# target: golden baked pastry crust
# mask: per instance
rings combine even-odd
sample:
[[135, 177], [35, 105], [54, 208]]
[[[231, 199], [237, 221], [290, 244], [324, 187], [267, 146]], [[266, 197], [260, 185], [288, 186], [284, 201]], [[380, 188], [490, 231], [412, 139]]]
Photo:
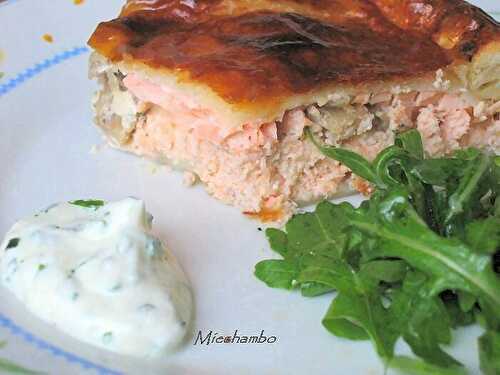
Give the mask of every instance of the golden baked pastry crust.
[[115, 63], [140, 65], [153, 72], [175, 76], [178, 82], [201, 86], [211, 92], [224, 104], [236, 111], [240, 110], [255, 114], [269, 110], [261, 119], [268, 120], [277, 115], [271, 107], [281, 112], [292, 97], [303, 96], [310, 98], [312, 93], [347, 85], [356, 86], [382, 82], [404, 81], [432, 74], [437, 70], [456, 65], [468, 64], [484, 50], [497, 54], [500, 49], [500, 25], [481, 10], [460, 0], [201, 0], [129, 0], [117, 19], [99, 24], [89, 43], [97, 52]]

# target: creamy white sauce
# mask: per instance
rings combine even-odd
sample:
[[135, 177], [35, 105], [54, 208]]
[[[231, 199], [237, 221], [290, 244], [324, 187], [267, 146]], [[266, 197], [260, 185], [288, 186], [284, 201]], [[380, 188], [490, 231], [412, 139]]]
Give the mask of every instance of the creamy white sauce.
[[116, 352], [141, 357], [157, 356], [175, 348], [185, 336], [192, 314], [192, 296], [187, 279], [172, 254], [168, 253], [159, 240], [150, 234], [152, 217], [146, 212], [143, 201], [130, 198], [96, 207], [84, 207], [68, 203], [55, 205], [40, 213], [15, 224], [9, 232], [0, 248], [1, 255], [0, 266], [2, 283], [34, 314], [72, 336], [88, 343]]

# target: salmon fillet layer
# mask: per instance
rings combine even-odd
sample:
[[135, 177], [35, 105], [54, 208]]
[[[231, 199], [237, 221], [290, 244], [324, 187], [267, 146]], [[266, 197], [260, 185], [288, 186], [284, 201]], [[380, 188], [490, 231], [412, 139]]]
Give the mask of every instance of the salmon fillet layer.
[[352, 95], [332, 93], [325, 102], [290, 109], [276, 122], [244, 124], [237, 128], [223, 126], [215, 113], [199, 104], [194, 97], [189, 97], [164, 83], [160, 84], [139, 73], [122, 71], [100, 55], [94, 53], [91, 63], [91, 76], [99, 80], [101, 87], [95, 98], [96, 121], [113, 145], [136, 154], [173, 165], [196, 174], [211, 195], [263, 220], [274, 220], [288, 217], [297, 206], [355, 191], [369, 193], [369, 185], [351, 174], [348, 168], [333, 160], [326, 158], [304, 137], [304, 127], [310, 126], [315, 136], [328, 144], [354, 150], [372, 160], [381, 149], [393, 144], [396, 133], [413, 128], [418, 129], [422, 136], [426, 153], [430, 156], [449, 154], [457, 149], [472, 146], [498, 154], [500, 150], [500, 102], [496, 99], [476, 99], [464, 90], [449, 91], [438, 70], [435, 83], [424, 90], [400, 90], [392, 88], [386, 92], [369, 92]]

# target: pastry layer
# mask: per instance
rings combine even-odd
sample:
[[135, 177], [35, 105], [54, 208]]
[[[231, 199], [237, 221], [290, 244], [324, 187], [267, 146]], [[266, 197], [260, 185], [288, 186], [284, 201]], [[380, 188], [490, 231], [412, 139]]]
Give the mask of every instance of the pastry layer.
[[204, 108], [210, 108], [219, 115], [218, 123], [228, 128], [237, 128], [245, 124], [256, 125], [279, 120], [286, 111], [300, 106], [329, 102], [328, 94], [341, 91], [350, 94], [387, 90], [387, 85], [419, 90], [433, 82], [436, 70], [442, 70], [452, 89], [464, 89], [485, 97], [500, 96], [500, 26], [480, 10], [461, 0], [219, 0], [129, 0], [117, 19], [100, 24], [90, 40], [90, 45], [102, 55], [126, 70], [139, 71], [162, 87], [173, 87], [177, 93], [191, 97]]

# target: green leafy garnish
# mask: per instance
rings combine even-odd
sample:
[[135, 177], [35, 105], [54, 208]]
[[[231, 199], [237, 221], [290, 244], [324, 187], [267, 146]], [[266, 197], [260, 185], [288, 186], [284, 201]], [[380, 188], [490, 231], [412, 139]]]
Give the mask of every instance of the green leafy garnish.
[[291, 288], [294, 280], [298, 277], [298, 269], [293, 263], [280, 260], [270, 260], [265, 262], [259, 263], [256, 267], [255, 272], [256, 276], [265, 282], [268, 286], [278, 288]]
[[398, 326], [398, 330], [414, 352], [429, 363], [445, 367], [461, 365], [441, 349], [439, 344], [450, 344], [451, 340], [451, 325], [447, 310], [442, 300], [438, 296], [428, 297], [426, 293], [427, 285], [429, 281], [423, 273], [412, 271], [405, 279], [401, 288], [396, 289], [391, 307], [392, 317]]
[[487, 375], [496, 375], [500, 373], [500, 332], [488, 331], [480, 337], [479, 342], [479, 346], [480, 360], [481, 370]]
[[395, 144], [400, 148], [411, 154], [409, 155], [418, 160], [424, 159], [424, 150], [420, 134], [419, 132], [413, 129], [400, 134], [396, 137]]
[[[0, 358], [0, 373], [10, 374], [33, 375], [40, 375], [44, 373], [31, 370], [23, 367], [7, 359]], [[4, 349], [7, 345], [7, 341], [0, 341], [0, 349]]]
[[460, 366], [452, 366], [445, 368], [439, 366], [433, 365], [427, 362], [413, 358], [405, 356], [395, 356], [390, 362], [390, 367], [394, 369], [398, 370], [406, 374], [417, 375], [466, 375], [467, 373], [466, 369]]
[[309, 128], [305, 128], [305, 132], [308, 137], [318, 148], [324, 155], [333, 159], [337, 160], [352, 169], [354, 173], [370, 182], [383, 185], [379, 180], [377, 175], [376, 175], [370, 162], [358, 154], [354, 152], [344, 149], [325, 146], [321, 145], [312, 135]]
[[496, 217], [492, 216], [485, 219], [479, 219], [471, 222], [466, 225], [466, 241], [477, 253], [492, 254], [500, 247], [500, 216]]
[[[394, 146], [385, 149], [371, 162], [351, 151], [320, 144], [307, 129], [307, 135], [323, 154], [344, 164], [354, 173], [373, 184], [375, 191], [369, 199], [356, 208], [347, 203], [335, 204], [325, 201], [320, 203], [314, 212], [299, 214], [290, 219], [283, 230], [269, 229], [265, 232], [271, 246], [282, 258], [260, 261], [255, 268], [255, 276], [271, 287], [300, 291], [306, 297], [337, 292], [322, 321], [325, 328], [334, 335], [353, 340], [370, 340], [386, 366], [413, 374], [462, 374], [467, 372], [460, 363], [442, 348], [451, 343], [453, 328], [478, 322], [488, 330], [479, 340], [481, 368], [486, 375], [500, 375], [500, 167], [496, 158], [475, 149], [462, 150], [447, 158], [425, 159], [421, 136], [415, 129], [398, 135]], [[396, 355], [395, 342], [401, 338], [408, 344], [418, 359]]]
[[40, 372], [27, 369], [10, 361], [6, 359], [0, 358], [0, 371], [3, 373], [10, 374], [31, 375], [37, 375], [44, 374]]
[[100, 207], [102, 207], [105, 203], [104, 201], [100, 200], [75, 200], [68, 203], [75, 205], [87, 208], [92, 208], [96, 210]]
[[363, 277], [363, 273], [357, 273], [350, 266], [345, 276], [349, 280], [342, 280], [346, 283], [345, 288], [338, 289], [338, 296], [334, 299], [323, 320], [323, 325], [332, 333], [340, 337], [357, 340], [371, 339], [379, 355], [384, 359], [392, 358], [394, 350], [394, 346], [398, 336], [395, 327], [387, 322], [386, 316], [390, 313], [383, 305], [378, 289], [377, 283], [369, 277]]

